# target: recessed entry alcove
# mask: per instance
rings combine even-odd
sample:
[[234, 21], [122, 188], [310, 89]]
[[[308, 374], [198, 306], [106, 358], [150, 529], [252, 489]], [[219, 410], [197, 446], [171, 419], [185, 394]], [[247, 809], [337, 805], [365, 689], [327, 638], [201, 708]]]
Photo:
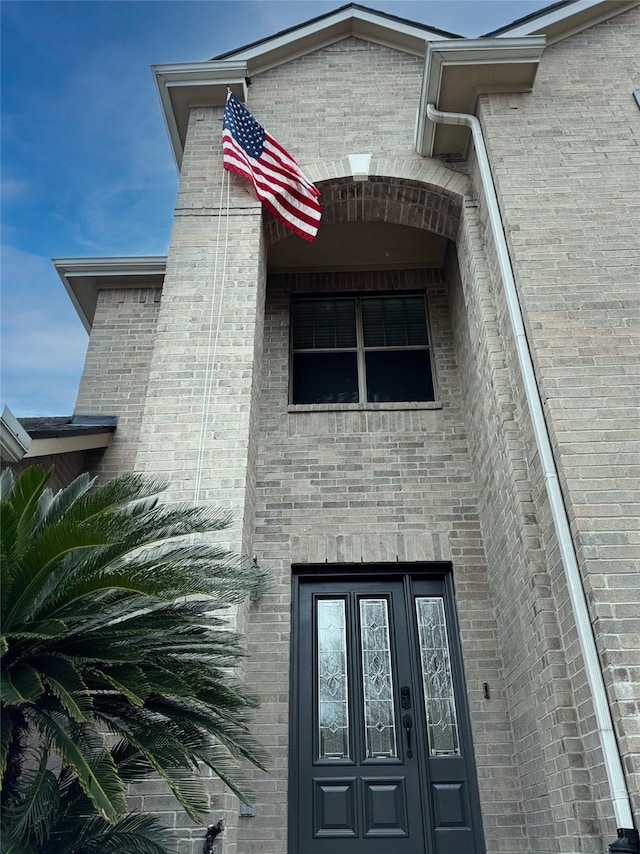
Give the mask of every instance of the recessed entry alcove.
[[[342, 178], [320, 184], [323, 220], [317, 237], [311, 244], [288, 232], [270, 215], [266, 220], [268, 277], [267, 312], [277, 301], [282, 316], [288, 312], [290, 320], [290, 363], [288, 401], [293, 406], [319, 405], [373, 406], [432, 405], [438, 400], [437, 373], [430, 316], [447, 310], [447, 263], [456, 256], [449, 250], [459, 228], [461, 199], [445, 190], [410, 180], [377, 176], [364, 183]], [[282, 302], [286, 294], [290, 300], [287, 308]]]

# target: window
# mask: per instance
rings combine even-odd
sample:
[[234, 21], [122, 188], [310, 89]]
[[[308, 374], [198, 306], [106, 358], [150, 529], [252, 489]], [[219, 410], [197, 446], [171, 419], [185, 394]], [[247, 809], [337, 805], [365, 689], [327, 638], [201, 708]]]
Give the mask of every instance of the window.
[[432, 401], [434, 396], [424, 295], [395, 295], [354, 297], [302, 298], [294, 300], [292, 314], [292, 400], [293, 404], [332, 403]]

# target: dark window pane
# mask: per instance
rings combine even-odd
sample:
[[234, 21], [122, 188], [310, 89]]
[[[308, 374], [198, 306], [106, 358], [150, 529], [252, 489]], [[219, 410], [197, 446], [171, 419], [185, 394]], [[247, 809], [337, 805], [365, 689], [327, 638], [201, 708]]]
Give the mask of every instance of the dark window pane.
[[356, 347], [355, 301], [351, 299], [330, 300], [297, 300], [293, 307], [293, 349], [327, 349]]
[[293, 303], [293, 348], [297, 349], [313, 348], [313, 314], [314, 304], [310, 301], [301, 301]]
[[356, 326], [355, 301], [343, 299], [335, 301], [335, 310], [336, 346], [339, 348], [356, 347]]
[[385, 339], [385, 331], [383, 301], [382, 299], [365, 299], [362, 303], [362, 316], [364, 339], [365, 346], [384, 346], [386, 342]]
[[358, 402], [357, 357], [355, 351], [346, 353], [298, 353], [293, 355], [293, 376], [292, 403], [339, 403]]
[[367, 381], [367, 401], [372, 402], [399, 401], [428, 401], [434, 399], [429, 355], [427, 350], [416, 350], [414, 351], [370, 351], [365, 354]]
[[422, 296], [405, 297], [365, 298], [362, 302], [362, 312], [365, 347], [400, 346], [424, 345], [428, 344], [424, 300]]
[[419, 296], [409, 297], [403, 299], [403, 305], [407, 336], [407, 345], [426, 345], [428, 341], [425, 307], [424, 297]]

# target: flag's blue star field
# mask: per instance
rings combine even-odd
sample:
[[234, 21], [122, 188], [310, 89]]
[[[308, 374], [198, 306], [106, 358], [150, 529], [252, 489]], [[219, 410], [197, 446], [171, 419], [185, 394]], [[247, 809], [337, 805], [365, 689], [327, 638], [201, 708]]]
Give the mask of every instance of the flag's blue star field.
[[223, 129], [228, 130], [233, 138], [250, 157], [259, 158], [263, 151], [265, 136], [265, 130], [253, 117], [234, 95], [230, 93], [226, 106], [223, 122]]

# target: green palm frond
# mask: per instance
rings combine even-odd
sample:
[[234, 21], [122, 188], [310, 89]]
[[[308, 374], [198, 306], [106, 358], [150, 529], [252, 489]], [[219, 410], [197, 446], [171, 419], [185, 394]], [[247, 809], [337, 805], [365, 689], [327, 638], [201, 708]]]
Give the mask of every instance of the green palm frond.
[[24, 775], [19, 800], [2, 814], [2, 841], [0, 851], [10, 854], [83, 854], [109, 852], [113, 854], [146, 854], [173, 854], [175, 850], [175, 839], [170, 829], [163, 826], [156, 817], [149, 814], [129, 813], [122, 816], [114, 823], [110, 823], [92, 811], [90, 804], [74, 777], [65, 770], [57, 776], [42, 761], [38, 770]]
[[90, 548], [102, 546], [108, 533], [103, 527], [73, 526], [60, 523], [43, 531], [15, 561], [11, 581], [11, 601], [7, 604], [3, 619], [3, 630], [8, 634], [14, 626], [22, 621], [31, 621], [36, 616], [35, 612], [41, 601], [39, 597], [43, 589], [54, 573], [62, 571], [63, 576], [70, 568], [62, 562], [71, 551], [83, 551]]
[[64, 764], [71, 768], [84, 792], [96, 811], [108, 821], [113, 822], [126, 811], [124, 787], [111, 756], [97, 732], [90, 726], [67, 727], [63, 715], [30, 706], [25, 713], [35, 730], [43, 735]]
[[14, 547], [18, 547], [23, 543], [29, 540], [32, 534], [33, 519], [36, 513], [40, 496], [52, 474], [52, 468], [47, 473], [37, 465], [26, 469], [14, 482], [6, 499], [11, 504], [17, 520]]
[[141, 667], [131, 664], [112, 667], [99, 669], [95, 668], [92, 671], [93, 676], [104, 681], [107, 687], [113, 688], [135, 706], [143, 707], [150, 692], [150, 686]]
[[53, 823], [58, 812], [60, 800], [58, 781], [55, 774], [47, 768], [47, 754], [42, 753], [37, 769], [27, 770], [22, 774], [18, 796], [12, 804], [2, 811], [3, 832], [16, 839], [28, 839], [40, 846], [49, 837]]
[[33, 533], [37, 534], [43, 527], [61, 518], [72, 505], [94, 485], [96, 479], [90, 477], [87, 473], [83, 473], [74, 480], [71, 484], [55, 493], [48, 487], [41, 492], [36, 514], [34, 518]]
[[12, 490], [15, 479], [12, 469], [6, 468], [0, 474], [0, 500], [5, 502]]
[[28, 664], [20, 664], [11, 671], [3, 671], [0, 675], [0, 699], [5, 706], [19, 706], [34, 703], [43, 693], [44, 687], [37, 671]]
[[[209, 808], [209, 799], [202, 778], [197, 769], [197, 758], [165, 728], [157, 724], [152, 727], [146, 727], [139, 734], [133, 727], [126, 730], [127, 741], [135, 748], [148, 765], [164, 782], [190, 818], [198, 823]], [[117, 730], [123, 732], [122, 727]]]
[[125, 739], [121, 739], [112, 745], [111, 749], [111, 753], [118, 769], [119, 774], [126, 784], [138, 783], [148, 778], [152, 773], [152, 768], [137, 748]]
[[9, 715], [8, 716], [3, 708], [0, 717], [0, 789], [1, 791], [7, 765], [10, 746], [13, 739], [14, 731], [13, 723]]
[[13, 576], [15, 569], [12, 559], [17, 529], [17, 516], [14, 509], [4, 500], [0, 505], [2, 509], [0, 531], [0, 617], [4, 616], [10, 599], [13, 582]]
[[[154, 773], [161, 778], [193, 821], [202, 821], [210, 805], [199, 767], [206, 765], [245, 800], [251, 794], [238, 766], [246, 759], [263, 769], [267, 758], [249, 731], [249, 714], [256, 702], [229, 675], [244, 654], [240, 639], [229, 628], [225, 609], [266, 587], [266, 574], [245, 560], [227, 553], [210, 533], [225, 530], [231, 519], [220, 510], [161, 504], [156, 494], [162, 485], [132, 473], [99, 486], [86, 474], [55, 495], [47, 485], [50, 474], [33, 467], [16, 478], [3, 473], [0, 530], [2, 546], [2, 583], [0, 611], [4, 633], [0, 639], [3, 711], [0, 770], [4, 775], [3, 804], [13, 822], [2, 843], [20, 854], [90, 854], [94, 852], [165, 852], [164, 831], [151, 817], [127, 814], [123, 786]], [[53, 764], [27, 775], [24, 757], [29, 744], [51, 758]], [[47, 793], [55, 804], [54, 781], [59, 795], [59, 806], [46, 813]]]
[[[246, 759], [266, 771], [266, 755], [237, 714], [230, 721], [224, 714], [212, 714], [210, 708], [200, 703], [190, 703], [180, 699], [159, 698], [152, 703], [152, 708], [167, 720], [166, 729], [182, 742], [189, 742], [190, 736], [196, 735], [200, 743], [223, 745], [232, 756]], [[201, 754], [194, 743], [193, 748], [199, 759], [207, 764], [215, 771], [207, 758], [206, 751]], [[213, 739], [207, 738], [211, 734]]]
[[[42, 620], [33, 626], [33, 628], [13, 629], [11, 633], [12, 638], [29, 640], [53, 638], [57, 637], [66, 630], [67, 624], [60, 620]], [[4, 648], [3, 653], [8, 650], [8, 643]]]
[[0, 836], [0, 854], [40, 854], [40, 852], [27, 840], [22, 837], [15, 838], [7, 831], [3, 827]]
[[84, 823], [81, 835], [70, 846], [58, 850], [55, 854], [133, 854], [173, 854], [175, 847], [172, 832], [160, 823], [156, 817], [148, 814], [129, 814], [120, 819], [113, 826], [95, 817]]
[[93, 701], [86, 684], [77, 669], [69, 660], [59, 655], [47, 656], [43, 655], [33, 660], [44, 681], [71, 719], [80, 723], [90, 719], [93, 711]]

